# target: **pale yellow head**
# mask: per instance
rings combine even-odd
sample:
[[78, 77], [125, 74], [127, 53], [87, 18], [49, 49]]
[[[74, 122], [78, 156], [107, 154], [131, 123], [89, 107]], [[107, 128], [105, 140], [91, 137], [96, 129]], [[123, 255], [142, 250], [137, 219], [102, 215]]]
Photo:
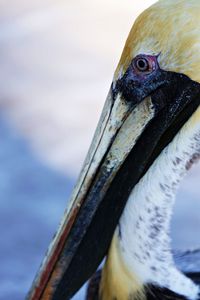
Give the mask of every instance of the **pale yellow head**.
[[126, 70], [133, 58], [139, 54], [149, 54], [156, 55], [160, 53], [159, 60], [160, 67], [168, 71], [172, 71], [185, 74], [193, 80], [200, 82], [200, 53], [199, 49], [200, 45], [200, 0], [160, 0], [148, 9], [146, 10], [138, 17], [131, 30], [115, 74], [116, 79], [120, 77]]

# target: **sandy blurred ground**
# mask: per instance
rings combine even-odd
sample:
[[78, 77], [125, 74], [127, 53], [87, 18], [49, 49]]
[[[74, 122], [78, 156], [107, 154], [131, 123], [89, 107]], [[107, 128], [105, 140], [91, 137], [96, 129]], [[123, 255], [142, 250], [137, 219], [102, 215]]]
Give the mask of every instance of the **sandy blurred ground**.
[[[2, 244], [6, 238], [16, 241], [7, 243], [7, 247], [14, 249], [10, 265], [5, 261], [6, 253], [6, 246], [4, 256], [0, 251], [0, 257], [5, 263], [5, 276], [0, 274], [0, 278], [4, 277], [4, 295], [2, 299], [20, 300], [27, 290], [50, 239], [55, 229], [66, 203], [66, 199], [72, 187], [88, 148], [112, 79], [113, 73], [123, 48], [127, 36], [136, 15], [155, 1], [107, 0], [71, 0], [65, 1], [45, 0], [41, 1], [9, 0], [0, 2], [0, 107], [3, 130], [1, 144], [3, 154], [0, 153], [0, 162], [5, 165], [0, 174], [4, 183], [9, 182], [3, 196], [2, 207], [7, 207], [3, 210], [5, 220], [2, 224], [4, 232]], [[200, 224], [199, 215], [200, 207], [198, 189], [198, 176], [200, 172], [197, 166], [182, 185], [179, 194], [172, 226], [174, 246], [185, 247], [189, 244], [196, 246], [200, 244], [194, 233]], [[18, 216], [15, 225], [15, 230], [6, 231], [8, 218], [12, 218], [12, 211]], [[29, 188], [25, 184], [13, 189], [17, 178], [22, 178], [23, 183], [28, 176], [32, 178]], [[12, 273], [12, 264], [23, 271]], [[34, 229], [37, 224], [42, 229], [41, 233]], [[29, 221], [25, 218], [28, 211], [30, 212]], [[19, 287], [16, 291], [15, 278]], [[13, 178], [5, 181], [5, 172], [8, 178]], [[17, 214], [19, 206], [21, 215]], [[31, 257], [33, 266], [30, 268]], [[19, 241], [24, 248], [19, 247]], [[33, 181], [36, 176], [39, 180]], [[12, 148], [11, 153], [7, 150]], [[24, 232], [25, 227], [29, 228]]]

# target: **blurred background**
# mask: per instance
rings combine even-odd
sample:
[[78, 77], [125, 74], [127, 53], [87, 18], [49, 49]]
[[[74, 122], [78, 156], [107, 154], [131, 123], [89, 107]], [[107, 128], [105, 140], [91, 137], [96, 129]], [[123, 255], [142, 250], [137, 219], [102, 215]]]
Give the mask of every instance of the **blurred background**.
[[[84, 0], [28, 0], [0, 0], [0, 231], [0, 300], [19, 300], [24, 299], [63, 213], [90, 143], [117, 64], [129, 31], [136, 16], [145, 8], [155, 1], [149, 0]], [[182, 185], [179, 191], [172, 224], [172, 243], [174, 248], [191, 248], [200, 245], [198, 230], [200, 225], [199, 214], [200, 205], [198, 187], [200, 168], [195, 166]], [[84, 289], [75, 299], [83, 299]]]

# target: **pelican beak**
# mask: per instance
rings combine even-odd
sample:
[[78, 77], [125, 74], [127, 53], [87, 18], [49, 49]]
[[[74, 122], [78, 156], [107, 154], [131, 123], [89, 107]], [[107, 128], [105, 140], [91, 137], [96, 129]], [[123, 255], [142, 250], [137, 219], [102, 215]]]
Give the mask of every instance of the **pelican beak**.
[[110, 194], [109, 190], [113, 181], [136, 142], [136, 141], [154, 115], [155, 111], [150, 97], [140, 104], [135, 101], [126, 101], [120, 92], [117, 93], [113, 83], [108, 95], [105, 105], [90, 148], [81, 173], [73, 193], [69, 205], [59, 229], [51, 245], [30, 293], [27, 299], [69, 299], [93, 273], [105, 255], [107, 251], [112, 235], [125, 203], [125, 199], [115, 204], [115, 196]]
[[159, 154], [173, 138], [183, 125], [197, 108], [199, 104], [199, 98], [200, 85], [182, 74], [164, 71], [158, 67], [156, 71], [139, 81], [132, 75], [132, 63], [123, 76], [113, 82], [93, 140], [78, 182], [75, 188], [69, 205], [59, 229], [51, 245], [27, 299], [32, 300], [46, 299], [59, 300], [70, 299], [89, 278], [98, 267], [108, 250], [113, 234], [129, 195], [135, 185], [145, 173]]

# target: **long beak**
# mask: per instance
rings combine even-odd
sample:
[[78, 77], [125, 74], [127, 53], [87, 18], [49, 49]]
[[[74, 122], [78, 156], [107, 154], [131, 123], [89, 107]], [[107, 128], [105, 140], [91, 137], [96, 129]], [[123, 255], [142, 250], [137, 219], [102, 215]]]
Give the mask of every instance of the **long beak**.
[[[74, 190], [69, 206], [58, 231], [49, 249], [46, 257], [35, 280], [27, 300], [65, 300], [70, 299], [93, 273], [97, 268], [106, 254], [113, 234], [131, 190], [144, 174], [155, 158], [170, 141], [189, 117], [198, 105], [199, 101], [194, 102], [192, 107], [188, 105], [191, 101], [186, 92], [182, 94], [179, 100], [169, 104], [160, 110], [149, 96], [139, 103], [124, 100], [120, 92], [114, 95], [111, 88], [90, 149], [78, 182]], [[157, 102], [164, 96], [158, 93]]]
[[[136, 107], [131, 103], [126, 103], [119, 94], [114, 98], [111, 88], [109, 93], [98, 125], [89, 151], [69, 205], [59, 229], [50, 247], [29, 295], [27, 299], [69, 299], [93, 273], [103, 258], [110, 243], [105, 246], [99, 243], [99, 235], [103, 236], [106, 231], [111, 231], [107, 227], [102, 204], [111, 183], [140, 135], [145, 127], [154, 115], [154, 110], [150, 98], [145, 101]], [[110, 219], [113, 218], [115, 207], [110, 210]], [[62, 296], [56, 297], [60, 290], [62, 290]], [[65, 289], [59, 289], [62, 285]]]

